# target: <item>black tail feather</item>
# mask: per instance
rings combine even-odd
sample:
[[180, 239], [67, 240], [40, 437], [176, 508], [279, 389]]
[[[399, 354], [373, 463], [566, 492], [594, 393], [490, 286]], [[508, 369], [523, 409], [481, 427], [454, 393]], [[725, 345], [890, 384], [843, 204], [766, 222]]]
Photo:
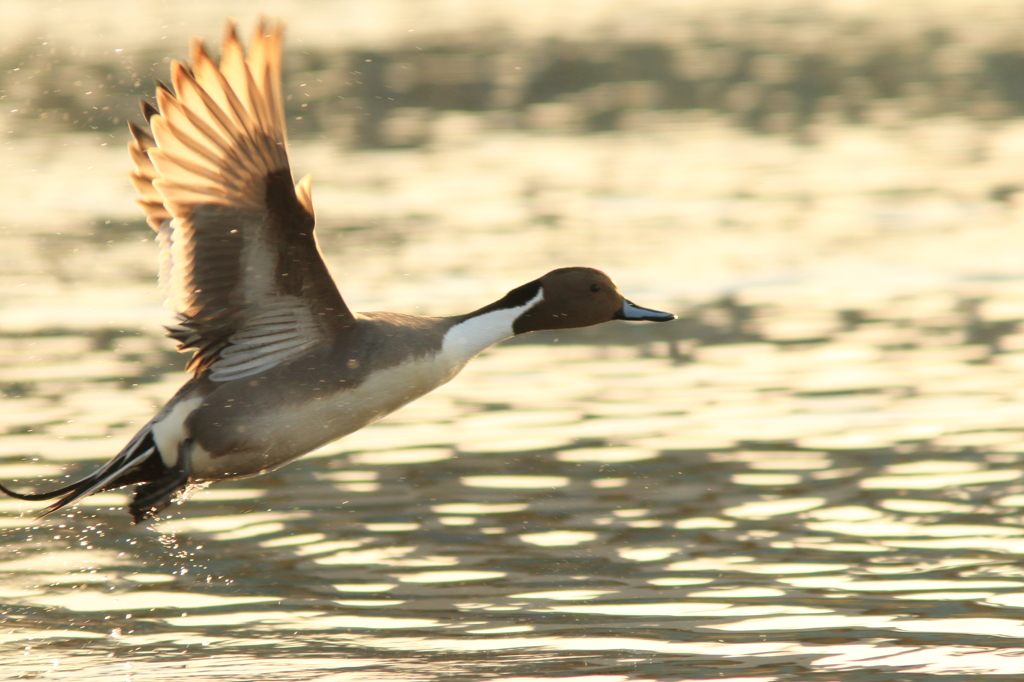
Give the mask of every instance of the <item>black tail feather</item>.
[[21, 500], [32, 501], [39, 501], [52, 499], [76, 489], [82, 485], [82, 480], [52, 491], [37, 493], [18, 493], [11, 490], [2, 484], [0, 484], [0, 491], [10, 497]]
[[136, 483], [142, 483], [159, 478], [167, 469], [162, 461], [151, 432], [148, 424], [125, 447], [122, 451], [109, 462], [92, 474], [81, 480], [53, 491], [37, 493], [17, 493], [0, 484], [0, 492], [16, 499], [36, 501], [60, 498], [43, 509], [38, 518], [47, 516], [94, 493], [112, 490]]
[[[105, 478], [94, 474], [84, 479], [70, 492], [60, 499], [44, 508], [38, 517], [43, 518], [52, 514], [66, 506], [74, 503], [92, 494], [121, 487], [126, 484], [117, 483], [123, 475], [131, 473], [142, 464], [141, 459], [129, 463], [126, 467], [112, 473]], [[150, 448], [143, 456], [147, 457], [155, 453], [155, 449]]]

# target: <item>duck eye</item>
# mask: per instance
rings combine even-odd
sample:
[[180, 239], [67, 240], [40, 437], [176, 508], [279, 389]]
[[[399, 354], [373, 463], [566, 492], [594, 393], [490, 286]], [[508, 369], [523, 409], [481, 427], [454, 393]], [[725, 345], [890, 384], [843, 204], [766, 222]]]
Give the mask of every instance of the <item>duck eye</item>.
[[595, 283], [590, 285], [590, 290], [591, 292], [596, 293], [600, 291], [601, 290], [601, 286], [599, 284]]

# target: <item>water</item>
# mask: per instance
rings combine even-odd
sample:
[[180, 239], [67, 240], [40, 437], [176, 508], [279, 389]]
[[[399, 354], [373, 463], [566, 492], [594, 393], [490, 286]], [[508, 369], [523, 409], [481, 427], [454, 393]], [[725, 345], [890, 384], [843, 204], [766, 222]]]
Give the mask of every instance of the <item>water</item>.
[[[741, 131], [713, 114], [650, 113], [645, 129], [583, 136], [492, 129], [484, 117], [456, 113], [440, 118], [432, 144], [420, 149], [348, 152], [316, 139], [297, 139], [291, 152], [298, 175], [312, 170], [322, 243], [330, 266], [352, 307], [447, 315], [472, 309], [552, 267], [583, 263], [607, 269], [638, 304], [679, 312], [680, 322], [540, 334], [487, 351], [452, 383], [375, 425], [267, 476], [213, 486], [149, 526], [130, 526], [123, 493], [105, 493], [52, 520], [34, 521], [32, 503], [0, 500], [0, 662], [12, 680], [467, 680], [494, 679], [826, 681], [950, 680], [1024, 673], [1024, 514], [1024, 335], [1017, 330], [1024, 313], [1024, 239], [1016, 197], [991, 193], [1017, 178], [1024, 156], [1024, 126], [947, 117], [883, 128], [820, 123], [815, 146]], [[160, 332], [168, 317], [156, 296], [154, 245], [134, 211], [121, 132], [10, 137], [4, 142], [0, 189], [8, 213], [0, 227], [0, 480], [47, 486], [93, 469], [115, 452], [183, 382], [182, 361]]]

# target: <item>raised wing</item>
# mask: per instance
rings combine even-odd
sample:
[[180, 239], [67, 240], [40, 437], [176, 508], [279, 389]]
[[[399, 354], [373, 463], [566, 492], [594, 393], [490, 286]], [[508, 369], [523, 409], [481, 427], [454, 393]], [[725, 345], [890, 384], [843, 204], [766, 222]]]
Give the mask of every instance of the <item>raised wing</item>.
[[224, 381], [253, 375], [287, 361], [343, 332], [354, 320], [326, 269], [315, 240], [309, 176], [294, 186], [288, 162], [280, 67], [283, 26], [279, 23], [269, 28], [259, 21], [246, 58], [231, 21], [227, 24], [219, 66], [211, 59], [200, 40], [192, 39], [189, 66], [171, 62], [172, 91], [162, 84], [157, 91], [157, 108], [142, 104], [153, 135], [130, 123], [134, 141], [128, 147], [136, 168], [131, 177], [160, 247], [160, 286], [180, 323], [168, 329], [181, 351], [196, 351], [186, 367], [198, 375], [208, 369], [211, 380]]

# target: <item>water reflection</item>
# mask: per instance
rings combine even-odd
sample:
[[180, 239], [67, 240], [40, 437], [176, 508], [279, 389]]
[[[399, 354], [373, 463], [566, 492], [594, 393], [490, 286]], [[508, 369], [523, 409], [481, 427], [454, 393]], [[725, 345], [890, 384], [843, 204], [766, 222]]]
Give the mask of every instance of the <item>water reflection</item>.
[[[270, 649], [287, 656], [289, 677], [391, 673], [422, 679], [478, 674], [483, 669], [546, 670], [557, 660], [596, 669], [604, 679], [634, 669], [655, 680], [682, 659], [698, 680], [730, 662], [735, 680], [776, 679], [779, 666], [800, 666], [809, 677], [856, 671], [868, 675], [1020, 674], [1018, 650], [1004, 642], [1024, 631], [1024, 576], [1016, 565], [1020, 534], [1015, 446], [1021, 439], [992, 437], [1010, 431], [961, 431], [952, 423], [949, 438], [979, 439], [977, 446], [904, 441], [873, 449], [805, 449], [775, 441], [747, 441], [713, 449], [637, 446], [627, 437], [599, 445], [587, 434], [572, 439], [587, 445], [494, 454], [463, 452], [456, 446], [398, 447], [390, 436], [376, 449], [334, 448], [273, 475], [262, 489], [243, 481], [199, 494], [180, 513], [148, 530], [129, 527], [116, 508], [90, 507], [46, 527], [18, 517], [19, 504], [8, 502], [2, 564], [8, 629], [2, 640], [27, 674], [104, 675], [135, 659], [137, 674], [173, 679], [189, 670], [236, 680], [218, 661], [251, 666]], [[518, 346], [488, 355], [473, 382], [486, 381], [529, 356], [577, 362], [595, 351], [587, 348]], [[501, 433], [516, 435], [520, 423], [451, 397], [472, 395], [473, 385], [444, 389], [438, 400]], [[458, 418], [436, 407], [407, 424], [418, 432], [452, 429]], [[711, 406], [676, 417], [682, 429], [691, 418], [711, 425], [736, 419], [736, 412]], [[900, 409], [911, 394], [879, 403], [847, 402], [851, 415]], [[7, 456], [11, 475], [53, 474], [52, 465]], [[606, 419], [583, 401], [565, 403], [586, 421]], [[601, 370], [628, 373], [633, 358], [604, 360]], [[804, 397], [775, 390], [758, 400], [804, 401]], [[663, 372], [682, 377], [693, 368], [664, 360]], [[343, 647], [349, 656], [342, 663], [321, 657], [331, 647]], [[739, 477], [776, 474], [798, 478], [747, 483]], [[738, 404], [736, 383], [726, 376], [728, 403]], [[660, 377], [652, 372], [651, 402], [658, 404]], [[182, 669], [154, 663], [172, 652]], [[577, 421], [551, 418], [571, 433]], [[762, 385], [777, 385], [777, 377], [761, 376]], [[403, 423], [383, 426], [397, 436]], [[404, 669], [411, 655], [421, 669]], [[752, 381], [748, 401], [762, 390]], [[905, 487], [875, 481], [909, 481]], [[39, 435], [37, 448], [53, 439]]]

